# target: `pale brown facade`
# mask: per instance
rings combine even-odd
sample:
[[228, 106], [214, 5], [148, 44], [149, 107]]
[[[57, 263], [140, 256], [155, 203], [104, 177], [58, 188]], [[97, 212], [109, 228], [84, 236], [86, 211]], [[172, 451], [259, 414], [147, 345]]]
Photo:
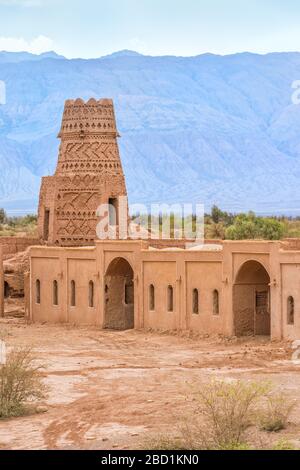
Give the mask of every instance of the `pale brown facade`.
[[201, 334], [244, 335], [259, 335], [270, 336], [274, 339], [300, 339], [300, 239], [281, 242], [267, 242], [259, 241], [207, 243], [188, 249], [181, 240], [161, 241], [96, 241], [97, 208], [100, 203], [113, 204], [118, 197], [127, 195], [117, 143], [117, 133], [112, 100], [66, 101], [60, 135], [61, 143], [55, 176], [43, 178], [39, 208], [39, 229], [42, 242], [50, 246], [38, 246], [30, 248], [30, 274], [25, 283], [27, 315], [31, 321], [93, 325], [97, 327], [115, 329], [144, 328], [171, 330], [190, 330]]
[[88, 324], [103, 328], [125, 329], [130, 328], [148, 328], [168, 330], [190, 330], [201, 334], [244, 335], [269, 335], [274, 339], [300, 339], [300, 251], [289, 242], [225, 242], [217, 246], [211, 245], [190, 249], [159, 249], [151, 247], [151, 242], [139, 241], [97, 241], [94, 248], [59, 248], [37, 247], [31, 248], [30, 309], [30, 320], [38, 322]]

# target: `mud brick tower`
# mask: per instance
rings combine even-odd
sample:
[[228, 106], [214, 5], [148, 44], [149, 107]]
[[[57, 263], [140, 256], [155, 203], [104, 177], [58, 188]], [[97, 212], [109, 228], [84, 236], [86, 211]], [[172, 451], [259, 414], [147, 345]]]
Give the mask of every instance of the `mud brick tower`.
[[42, 240], [49, 245], [66, 246], [84, 246], [92, 245], [96, 237], [96, 226], [98, 221], [96, 211], [100, 204], [109, 204], [118, 209], [118, 196], [127, 196], [125, 181], [121, 163], [117, 141], [118, 135], [115, 118], [113, 102], [108, 99], [99, 100], [91, 99], [86, 103], [80, 99], [66, 101], [62, 121], [61, 129], [58, 136], [61, 140], [57, 166], [54, 176], [44, 177], [41, 185], [39, 205], [39, 234]]

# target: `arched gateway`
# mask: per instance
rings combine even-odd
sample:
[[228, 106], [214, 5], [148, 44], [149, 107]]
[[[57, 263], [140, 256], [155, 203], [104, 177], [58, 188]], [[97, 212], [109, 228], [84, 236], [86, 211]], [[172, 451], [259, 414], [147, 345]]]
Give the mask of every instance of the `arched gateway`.
[[105, 277], [104, 297], [105, 301], [105, 311], [104, 328], [120, 330], [134, 329], [134, 290], [133, 271], [128, 261], [123, 258], [117, 258], [111, 262], [107, 270]]
[[271, 332], [270, 292], [270, 276], [262, 264], [256, 261], [252, 260], [243, 264], [238, 273], [233, 288], [233, 308], [235, 333], [237, 336], [252, 335], [262, 335], [269, 336]]

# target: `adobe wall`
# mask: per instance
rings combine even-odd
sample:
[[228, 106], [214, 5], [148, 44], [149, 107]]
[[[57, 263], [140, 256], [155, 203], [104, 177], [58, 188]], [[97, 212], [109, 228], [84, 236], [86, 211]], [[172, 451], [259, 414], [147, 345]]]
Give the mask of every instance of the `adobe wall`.
[[27, 248], [26, 251], [22, 251], [14, 255], [12, 255], [5, 260], [4, 265], [4, 277], [5, 293], [5, 297], [23, 297], [24, 293], [24, 276], [27, 271], [29, 271], [29, 248]]
[[[88, 307], [88, 286], [90, 280], [96, 281], [98, 277], [96, 266], [95, 248], [55, 248], [31, 247], [30, 272], [30, 320], [36, 322], [64, 323], [79, 324], [87, 324], [96, 326], [100, 326], [100, 321], [98, 313], [99, 309], [99, 299], [98, 290], [95, 290], [95, 299], [93, 308]], [[76, 306], [70, 306], [70, 280], [74, 280], [76, 287]], [[53, 298], [53, 283], [55, 280], [58, 284], [58, 305], [54, 305]], [[38, 280], [40, 283], [40, 303], [37, 302], [36, 293], [36, 284]]]
[[[141, 254], [141, 277], [143, 281], [142, 287], [143, 309], [141, 326], [147, 328], [172, 330], [190, 330], [207, 334], [221, 333], [226, 332], [225, 311], [226, 307], [223, 303], [222, 262], [222, 254], [218, 252], [189, 252], [185, 250], [176, 252], [172, 251], [154, 252], [144, 250]], [[198, 289], [199, 297], [199, 314], [194, 314], [192, 308], [192, 295], [194, 289]], [[174, 308], [172, 312], [168, 311], [167, 304], [168, 286], [173, 287], [174, 297]], [[213, 293], [216, 289], [219, 294], [220, 311], [218, 315], [213, 315]], [[149, 298], [149, 285], [154, 285], [155, 293], [155, 309], [151, 312]]]
[[[288, 338], [294, 340], [300, 340], [300, 291], [299, 287], [300, 283], [300, 252], [282, 250], [280, 249], [278, 253], [280, 262], [277, 266], [276, 278], [273, 279], [273, 310], [279, 312], [277, 323], [277, 335], [279, 338], [280, 334], [284, 338]], [[291, 295], [293, 297], [295, 306], [295, 325], [288, 325], [288, 299]]]
[[[272, 339], [300, 339], [300, 251], [283, 251], [279, 242], [225, 242], [217, 249], [207, 247], [198, 251], [177, 248], [149, 250], [149, 243], [144, 241], [97, 241], [94, 248], [57, 248], [37, 247], [31, 248], [31, 284], [30, 316], [33, 321], [87, 324], [103, 327], [108, 326], [105, 319], [113, 303], [107, 308], [108, 296], [117, 291], [118, 296], [113, 297], [117, 303], [115, 313], [121, 305], [125, 308], [124, 301], [124, 279], [110, 269], [114, 262], [120, 258], [126, 261], [133, 271], [134, 300], [134, 327], [170, 330], [189, 330], [204, 334], [221, 334], [230, 336], [239, 333], [235, 319], [235, 311], [242, 310], [245, 316], [240, 319], [244, 331], [248, 321], [250, 333], [253, 328], [250, 315], [256, 314], [255, 320], [262, 335], [267, 329], [267, 321], [270, 325]], [[265, 270], [268, 276], [268, 281], [263, 281], [258, 277], [254, 282], [236, 286], [238, 272], [249, 262], [255, 262]], [[255, 310], [255, 294], [269, 292], [271, 317], [261, 316], [261, 312]], [[287, 323], [287, 298], [293, 296], [295, 303], [295, 316], [293, 326]], [[59, 297], [59, 305], [53, 305], [53, 293], [52, 288], [54, 279], [58, 281]], [[76, 306], [70, 306], [70, 285], [72, 279], [76, 285]], [[35, 283], [38, 278], [41, 283], [41, 301], [38, 306], [35, 300]], [[89, 306], [89, 281], [94, 282], [94, 300], [93, 307]], [[173, 289], [173, 311], [168, 310], [168, 287]], [[149, 287], [153, 284], [155, 293], [155, 308], [151, 308]], [[197, 289], [199, 297], [199, 311], [195, 313], [193, 293]], [[219, 312], [214, 311], [214, 293], [218, 291], [219, 301]], [[107, 273], [115, 275], [113, 288], [109, 285]]]
[[25, 252], [28, 247], [32, 246], [39, 245], [39, 239], [35, 237], [19, 237], [0, 237], [0, 245], [3, 251], [3, 259], [6, 260], [21, 252]]
[[[189, 329], [205, 333], [215, 333], [227, 331], [224, 311], [225, 305], [222, 301], [222, 255], [218, 252], [199, 253], [180, 251], [148, 251], [146, 242], [137, 241], [119, 242], [96, 242], [96, 248], [53, 248], [37, 247], [31, 248], [31, 320], [41, 322], [64, 322], [95, 325], [105, 327], [106, 301], [105, 297], [107, 278], [106, 273], [114, 260], [120, 257], [126, 260], [132, 268], [134, 275], [134, 324], [136, 328], [173, 329]], [[194, 288], [199, 288], [201, 307], [199, 315], [192, 315], [190, 295]], [[220, 315], [212, 315], [212, 294], [217, 288], [220, 298]], [[155, 285], [155, 312], [149, 310], [148, 289], [150, 284]], [[52, 285], [55, 279], [59, 283], [60, 301], [58, 306], [53, 305]], [[172, 286], [174, 290], [174, 303], [172, 313], [167, 310], [167, 286]], [[88, 308], [89, 283], [92, 279], [95, 286], [94, 308]], [[76, 307], [70, 307], [70, 285], [72, 279], [76, 283]], [[36, 303], [35, 295], [37, 279], [41, 284], [41, 295], [40, 304]], [[123, 296], [123, 284], [117, 276], [113, 282], [121, 282], [119, 291]]]

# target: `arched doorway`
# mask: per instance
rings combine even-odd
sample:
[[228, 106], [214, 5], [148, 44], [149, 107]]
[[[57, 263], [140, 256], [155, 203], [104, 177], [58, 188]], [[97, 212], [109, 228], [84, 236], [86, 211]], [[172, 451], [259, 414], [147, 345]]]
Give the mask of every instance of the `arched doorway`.
[[105, 302], [105, 311], [104, 328], [120, 330], [125, 330], [134, 328], [134, 290], [133, 271], [128, 261], [123, 258], [117, 258], [110, 263], [105, 276], [105, 290], [104, 294]]
[[235, 332], [236, 336], [259, 335], [270, 336], [271, 332], [270, 290], [270, 276], [262, 264], [256, 261], [251, 260], [243, 264], [238, 273], [233, 288], [233, 307]]

